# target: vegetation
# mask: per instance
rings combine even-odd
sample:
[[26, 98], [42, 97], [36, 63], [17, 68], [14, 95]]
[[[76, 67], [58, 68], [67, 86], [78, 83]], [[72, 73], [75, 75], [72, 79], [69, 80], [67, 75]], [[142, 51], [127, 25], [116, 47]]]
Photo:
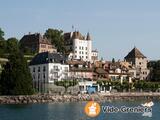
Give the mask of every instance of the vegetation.
[[56, 47], [58, 52], [60, 52], [65, 53], [66, 51], [64, 44], [64, 42], [63, 31], [61, 30], [48, 28], [50, 29], [46, 30], [45, 34], [44, 35], [49, 39], [50, 39], [52, 44], [56, 46], [54, 47]]
[[160, 59], [159, 61], [155, 61], [151, 63], [153, 64], [150, 66], [149, 66], [151, 70], [151, 80], [156, 82], [160, 82]]
[[97, 81], [97, 85], [98, 83], [100, 87], [106, 87], [104, 88], [110, 90], [108, 89], [111, 85], [113, 90], [114, 89], [118, 91], [118, 92], [129, 91], [138, 92], [142, 91], [147, 92], [152, 91], [150, 92], [155, 92], [160, 89], [160, 83], [158, 82], [149, 82], [141, 80], [135, 81], [131, 83], [130, 83], [127, 81], [125, 81], [121, 83], [120, 80], [117, 80], [113, 81]]
[[71, 80], [73, 81], [69, 80], [66, 80], [62, 81], [57, 81], [56, 80], [55, 85], [60, 86], [65, 86], [63, 87], [68, 86], [74, 86], [78, 84], [77, 80]]
[[0, 57], [5, 57], [6, 59], [6, 55], [7, 57], [9, 53], [10, 54], [12, 52], [17, 50], [18, 48], [19, 50], [18, 39], [14, 38], [10, 38], [6, 40], [5, 41], [4, 34], [4, 33], [1, 29], [0, 27]]
[[33, 94], [32, 82], [32, 78], [30, 73], [29, 70], [27, 63], [22, 54], [17, 50], [16, 50], [9, 55], [8, 60], [9, 60], [5, 65], [3, 70], [1, 74], [0, 85], [0, 91], [1, 95], [29, 95]]

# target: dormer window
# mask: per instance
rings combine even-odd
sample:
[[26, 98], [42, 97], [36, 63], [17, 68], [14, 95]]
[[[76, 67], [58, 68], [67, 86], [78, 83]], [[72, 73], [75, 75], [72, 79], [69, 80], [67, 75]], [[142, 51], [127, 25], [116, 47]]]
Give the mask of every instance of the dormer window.
[[52, 62], [53, 64], [54, 60], [53, 58], [52, 58], [50, 58], [50, 62]]

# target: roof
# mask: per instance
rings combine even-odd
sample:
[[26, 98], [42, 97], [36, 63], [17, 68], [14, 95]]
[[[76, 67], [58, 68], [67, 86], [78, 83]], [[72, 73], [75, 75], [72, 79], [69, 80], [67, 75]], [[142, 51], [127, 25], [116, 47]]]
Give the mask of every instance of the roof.
[[36, 34], [32, 34], [24, 35], [20, 41], [20, 42], [24, 42], [22, 43], [26, 42], [30, 43], [28, 42], [34, 42], [44, 44], [48, 44], [52, 45], [50, 40], [49, 40], [45, 37], [43, 36], [39, 33], [34, 33]]
[[30, 64], [31, 65], [45, 64], [48, 63], [58, 63], [65, 64], [67, 59], [65, 56], [59, 53], [54, 53], [44, 52], [42, 53], [37, 54], [31, 61]]
[[107, 74], [109, 73], [102, 68], [97, 68], [95, 71], [96, 73], [101, 74]]
[[87, 63], [85, 61], [81, 61], [75, 60], [77, 61], [70, 60], [66, 62], [70, 65], [75, 65], [76, 64], [81, 65], [85, 65]]
[[64, 40], [69, 40], [73, 39], [86, 40], [91, 40], [90, 34], [88, 32], [86, 38], [87, 39], [85, 39], [85, 35], [84, 37], [79, 31], [73, 31], [75, 32], [70, 32], [64, 33]]
[[135, 46], [128, 54], [125, 58], [125, 59], [132, 58], [146, 58], [146, 56], [144, 56]]
[[73, 72], [93, 72], [93, 69], [91, 68], [70, 68], [70, 71]]
[[87, 34], [86, 40], [91, 40], [91, 38], [89, 32]]

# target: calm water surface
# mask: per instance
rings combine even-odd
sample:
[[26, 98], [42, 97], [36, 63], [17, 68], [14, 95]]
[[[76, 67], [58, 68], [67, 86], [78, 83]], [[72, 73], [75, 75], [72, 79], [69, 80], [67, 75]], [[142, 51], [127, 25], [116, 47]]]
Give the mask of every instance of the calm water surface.
[[[142, 113], [103, 113], [101, 110], [101, 114], [98, 117], [94, 118], [87, 117], [84, 113], [84, 107], [86, 103], [87, 102], [71, 103], [63, 103], [43, 104], [39, 104], [19, 105], [0, 105], [0, 120], [160, 120], [160, 102], [158, 101], [154, 101], [154, 105], [152, 108], [152, 117], [146, 117], [142, 116]], [[138, 106], [143, 102], [141, 101], [135, 101], [131, 102], [125, 101], [113, 101], [115, 102], [110, 102], [100, 103], [100, 105], [112, 105], [117, 107], [124, 106], [124, 105], [130, 107]]]

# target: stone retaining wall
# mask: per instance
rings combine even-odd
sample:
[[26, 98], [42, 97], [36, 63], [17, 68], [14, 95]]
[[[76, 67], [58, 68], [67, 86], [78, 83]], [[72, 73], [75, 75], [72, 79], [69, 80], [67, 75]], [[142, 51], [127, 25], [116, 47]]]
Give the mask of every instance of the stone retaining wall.
[[99, 101], [119, 100], [128, 100], [145, 99], [156, 99], [160, 100], [160, 94], [152, 94], [148, 93], [144, 94], [145, 93], [141, 94], [121, 93], [111, 93], [109, 94], [94, 94], [90, 95], [86, 94], [70, 95], [52, 95], [48, 94], [44, 95], [39, 95], [21, 96], [0, 96], [0, 104], [24, 104], [41, 103], [46, 103], [63, 102], [73, 102], [88, 101], [92, 100]]

